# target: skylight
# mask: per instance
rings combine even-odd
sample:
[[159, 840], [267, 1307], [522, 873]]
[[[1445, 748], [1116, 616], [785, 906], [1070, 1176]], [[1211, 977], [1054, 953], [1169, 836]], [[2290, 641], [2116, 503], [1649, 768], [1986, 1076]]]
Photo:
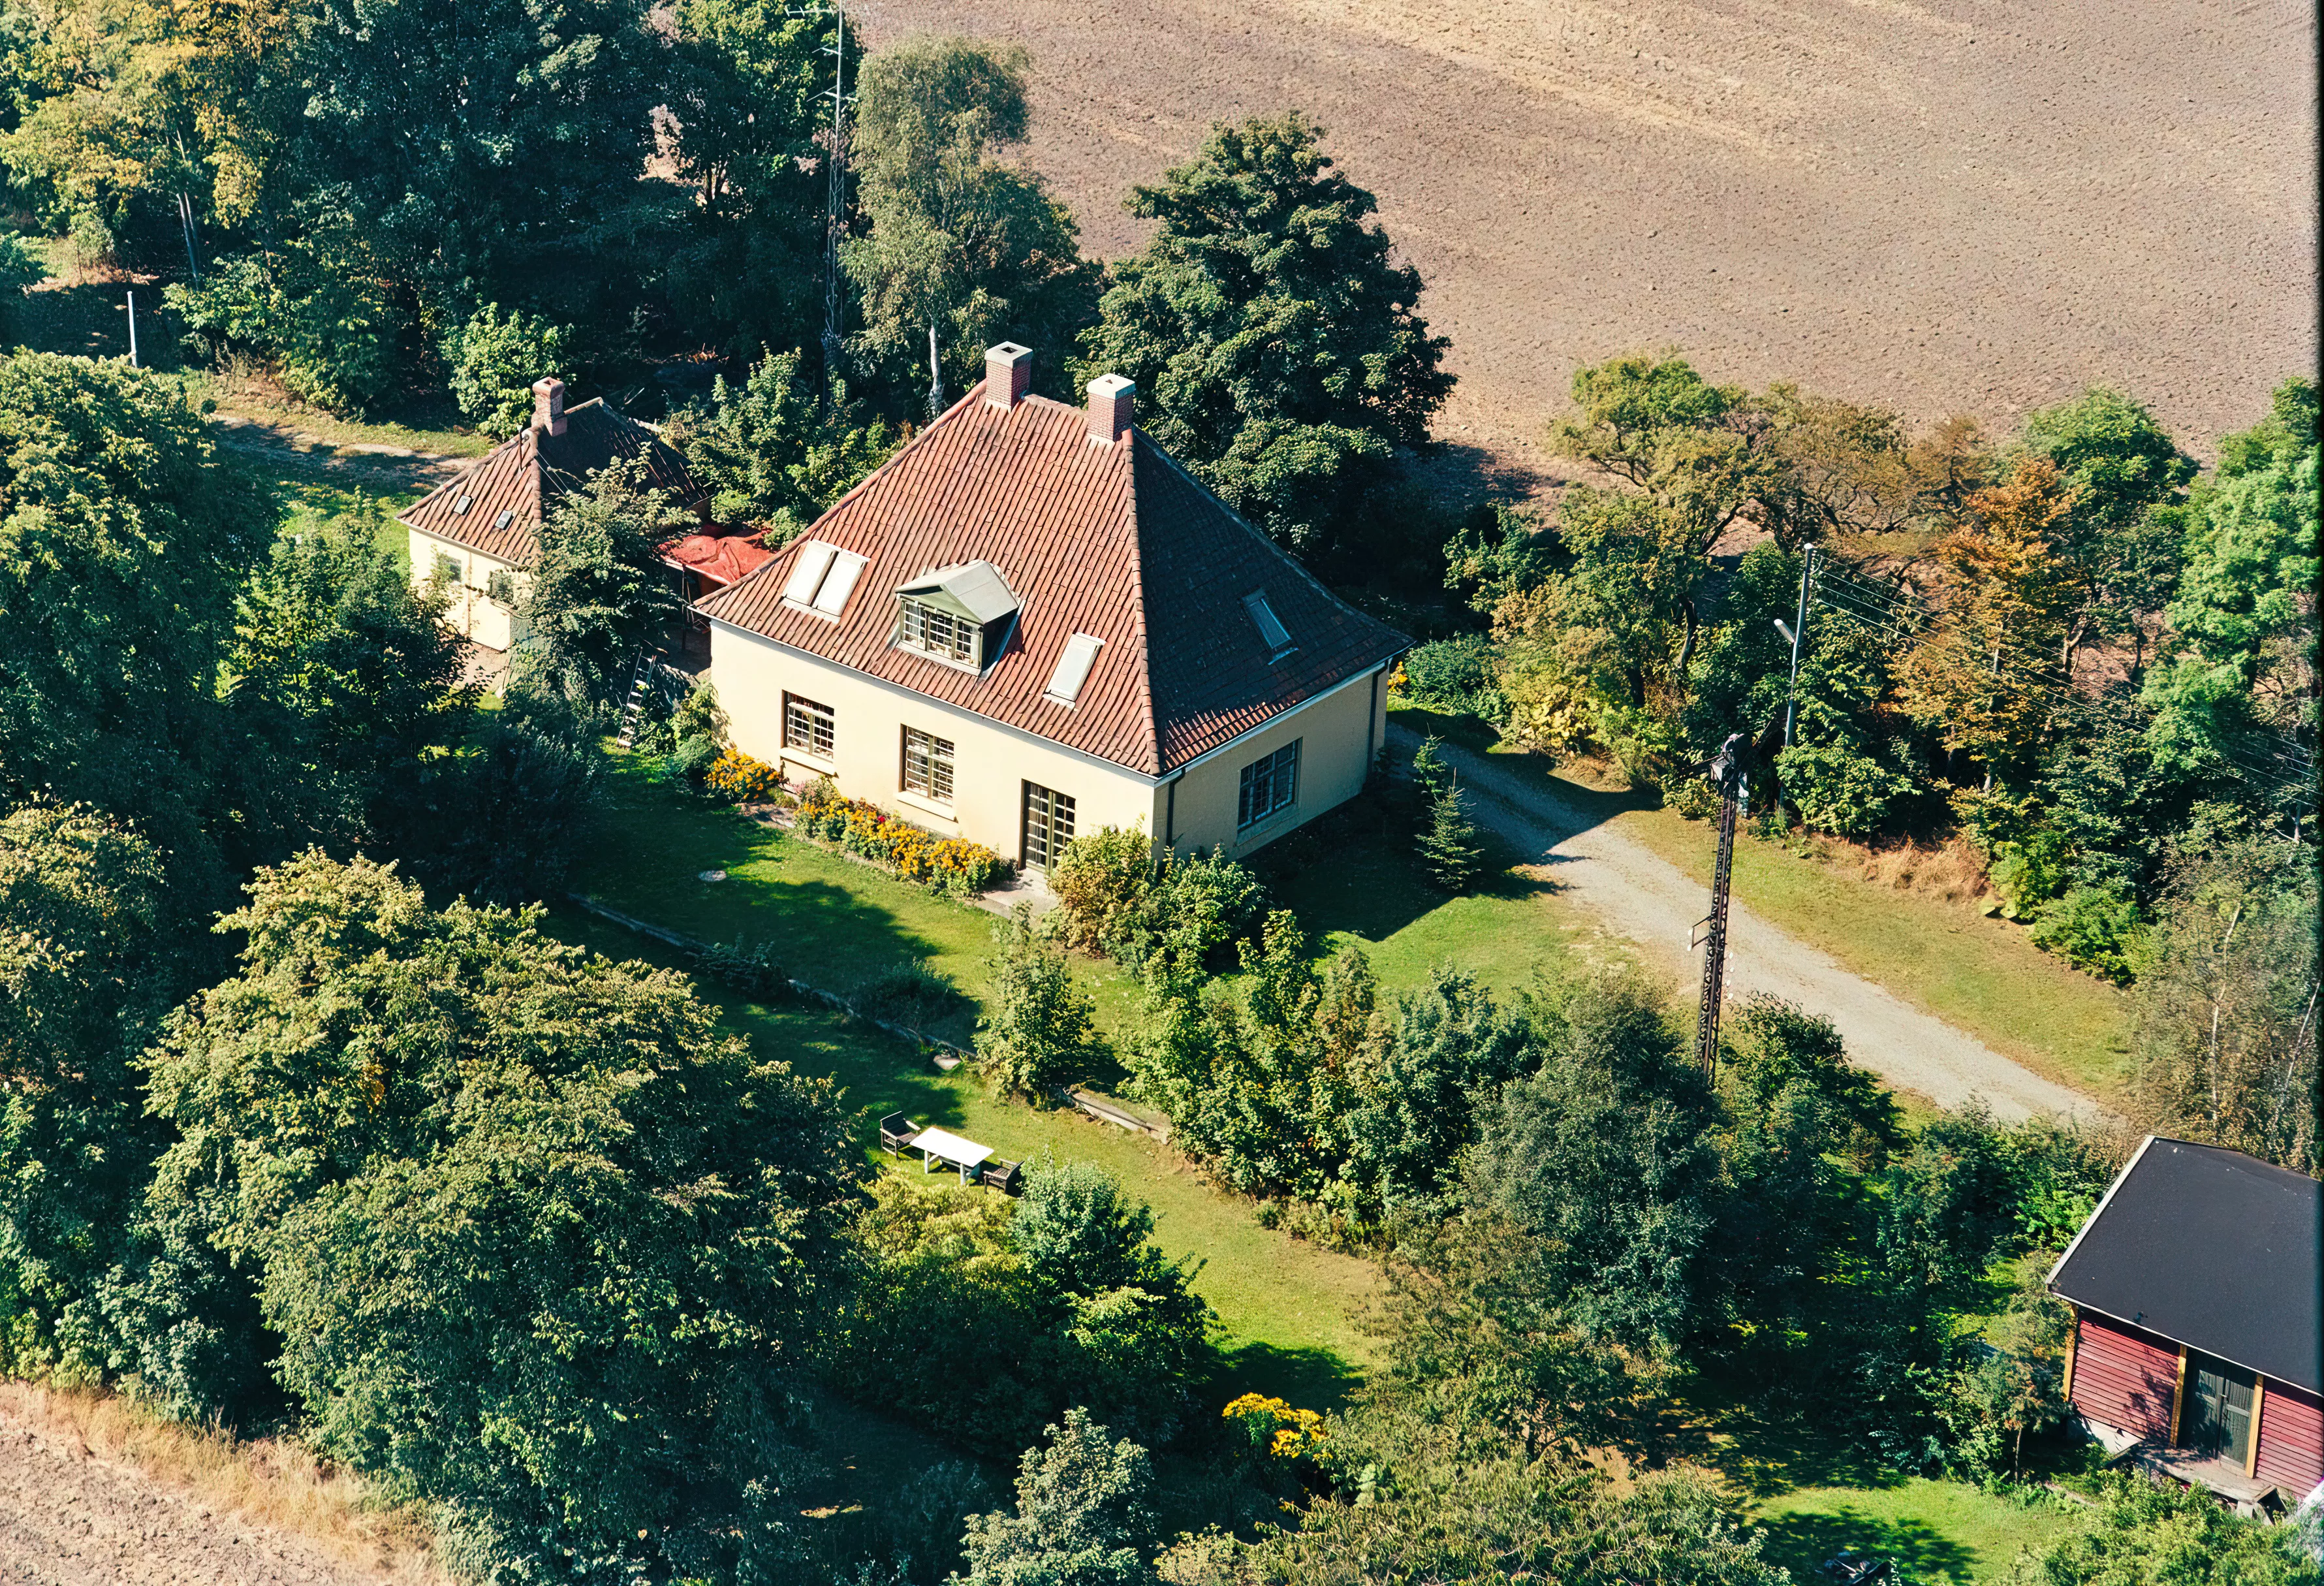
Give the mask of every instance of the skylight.
[[1259, 633], [1271, 653], [1271, 659], [1279, 659], [1295, 649], [1287, 632], [1274, 612], [1263, 592], [1255, 592], [1243, 597], [1243, 603]]
[[817, 539], [802, 543], [782, 593], [785, 603], [810, 610], [824, 617], [836, 619], [841, 613], [868, 559]]
[[1045, 697], [1055, 703], [1070, 705], [1075, 702], [1103, 641], [1097, 637], [1076, 633], [1070, 638], [1061, 654], [1055, 670], [1045, 690]]

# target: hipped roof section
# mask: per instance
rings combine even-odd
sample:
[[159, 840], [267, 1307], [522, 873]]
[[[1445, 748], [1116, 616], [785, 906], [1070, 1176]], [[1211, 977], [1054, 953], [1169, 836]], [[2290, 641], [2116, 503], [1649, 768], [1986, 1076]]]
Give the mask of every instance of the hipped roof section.
[[[698, 608], [721, 622], [1152, 777], [1160, 777], [1402, 652], [1410, 641], [1341, 601], [1134, 428], [1112, 443], [1091, 439], [1082, 409], [1032, 396], [1007, 409], [983, 401], [981, 384], [821, 518], [807, 538], [858, 553], [870, 563], [836, 623], [802, 613], [779, 598], [798, 543]], [[978, 561], [991, 564], [1020, 609], [1001, 653], [974, 674], [894, 646], [898, 593]], [[1103, 641], [1071, 706], [1043, 697], [1065, 646], [1076, 632]], [[1277, 662], [1243, 602], [1262, 593], [1297, 647]]]
[[398, 516], [398, 521], [511, 565], [529, 564], [539, 551], [538, 530], [556, 502], [617, 458], [644, 457], [648, 482], [686, 507], [696, 507], [706, 497], [678, 454], [647, 426], [594, 399], [567, 410], [564, 434], [527, 428]]

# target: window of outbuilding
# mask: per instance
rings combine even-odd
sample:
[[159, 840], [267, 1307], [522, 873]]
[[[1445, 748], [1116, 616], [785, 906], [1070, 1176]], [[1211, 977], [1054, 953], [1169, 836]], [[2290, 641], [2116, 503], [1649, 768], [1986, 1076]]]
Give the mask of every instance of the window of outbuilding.
[[1296, 740], [1243, 768], [1240, 775], [1238, 806], [1238, 830], [1248, 827], [1296, 803], [1300, 753], [1303, 740]]

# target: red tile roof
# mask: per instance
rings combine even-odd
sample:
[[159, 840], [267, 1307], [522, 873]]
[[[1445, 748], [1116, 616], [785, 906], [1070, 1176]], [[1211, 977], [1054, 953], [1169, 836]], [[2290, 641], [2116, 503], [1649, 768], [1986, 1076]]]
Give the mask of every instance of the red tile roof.
[[734, 583], [772, 558], [757, 535], [703, 533], [685, 536], [664, 543], [658, 549], [666, 559], [694, 571], [719, 586]]
[[687, 507], [706, 498], [679, 456], [650, 429], [594, 399], [566, 410], [567, 429], [560, 436], [528, 428], [398, 516], [399, 521], [514, 566], [529, 562], [538, 550], [537, 531], [549, 507], [617, 457], [645, 457], [649, 479]]
[[[1111, 445], [1089, 439], [1083, 410], [1034, 396], [1006, 410], [983, 402], [981, 384], [754, 574], [698, 603], [712, 618], [1153, 777], [1167, 773], [1402, 651], [1410, 641], [1342, 602], [1134, 429]], [[1022, 604], [1000, 658], [976, 674], [894, 647], [897, 588], [934, 569], [980, 560], [993, 563]], [[780, 597], [800, 547], [811, 538], [870, 558], [836, 622], [786, 604]], [[1073, 706], [1042, 697], [1065, 643], [1076, 632], [1104, 641]], [[1262, 593], [1296, 647], [1277, 660], [1244, 602]]]

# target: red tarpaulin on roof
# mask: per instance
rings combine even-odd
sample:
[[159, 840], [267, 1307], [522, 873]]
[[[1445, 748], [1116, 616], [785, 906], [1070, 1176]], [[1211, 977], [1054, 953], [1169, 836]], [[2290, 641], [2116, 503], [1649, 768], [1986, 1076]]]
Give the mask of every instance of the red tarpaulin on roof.
[[692, 534], [665, 543], [659, 549], [662, 557], [673, 565], [696, 572], [707, 582], [721, 586], [733, 583], [771, 558], [772, 553], [765, 549], [755, 535]]

